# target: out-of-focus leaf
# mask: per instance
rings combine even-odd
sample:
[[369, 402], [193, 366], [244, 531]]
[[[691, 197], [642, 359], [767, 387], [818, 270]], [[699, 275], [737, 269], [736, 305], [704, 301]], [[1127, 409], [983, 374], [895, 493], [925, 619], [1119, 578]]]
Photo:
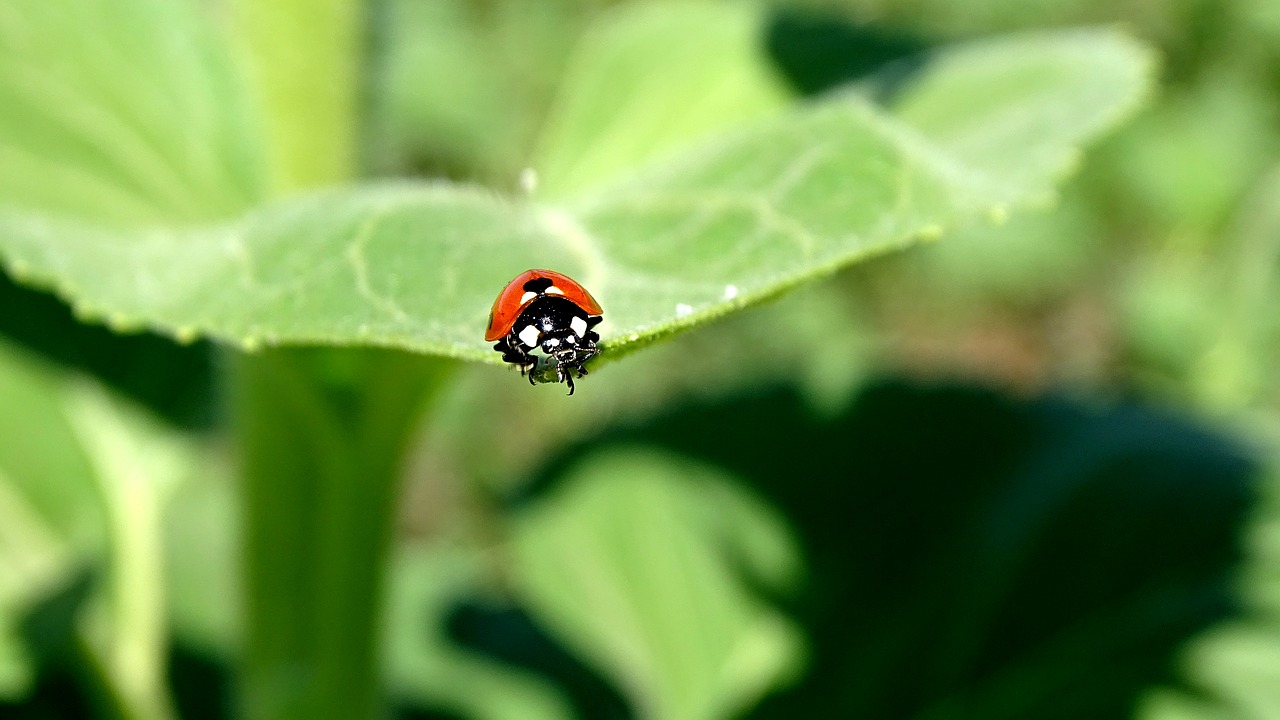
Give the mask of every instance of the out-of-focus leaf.
[[166, 505], [163, 521], [164, 572], [167, 589], [168, 614], [174, 639], [185, 647], [209, 658], [230, 659], [242, 645], [241, 594], [238, 539], [242, 529], [239, 504], [231, 460], [221, 456], [205, 459], [199, 471], [174, 490]]
[[356, 175], [358, 133], [357, 122], [363, 36], [363, 13], [366, 3], [355, 0], [227, 0], [226, 11], [237, 31], [240, 64], [261, 123], [262, 149], [269, 171], [267, 192], [273, 196], [348, 181]]
[[100, 550], [107, 565], [99, 595], [90, 605], [81, 632], [102, 668], [118, 704], [131, 716], [144, 720], [163, 720], [172, 716], [166, 676], [169, 636], [165, 583], [163, 574], [162, 517], [164, 502], [181, 479], [198, 463], [192, 448], [181, 438], [92, 382], [80, 381], [67, 388], [65, 400], [73, 426], [87, 455], [92, 459], [96, 484], [107, 522], [106, 546]]
[[982, 214], [1046, 196], [1080, 146], [1117, 122], [1139, 101], [1149, 82], [1149, 59], [1141, 46], [1111, 31], [1078, 31], [1000, 40], [941, 54], [895, 110], [905, 123], [856, 96], [829, 99], [742, 131], [720, 136], [561, 206], [507, 201], [469, 187], [397, 185], [334, 191], [270, 208], [218, 229], [188, 232], [158, 230], [126, 239], [80, 225], [15, 213], [0, 214], [0, 249], [12, 274], [37, 284], [53, 284], [86, 313], [121, 325], [150, 324], [186, 338], [205, 333], [247, 345], [298, 342], [381, 344], [475, 360], [499, 361], [478, 339], [491, 299], [508, 279], [527, 267], [556, 266], [583, 281], [606, 307], [605, 344], [614, 353], [699, 324], [869, 256], [907, 245]]
[[60, 588], [86, 567], [101, 567], [103, 583], [95, 591], [78, 628], [114, 696], [111, 700], [139, 718], [160, 718], [168, 714], [163, 665], [168, 647], [160, 543], [160, 512], [167, 491], [194, 463], [190, 449], [184, 442], [94, 384], [54, 372], [9, 347], [0, 344], [0, 404], [7, 409], [0, 421], [0, 617], [0, 627], [11, 632], [14, 618], [30, 609], [30, 604]]
[[1250, 189], [1223, 240], [1219, 241], [1214, 256], [1222, 261], [1206, 266], [1204, 254], [1173, 245], [1134, 264], [1121, 298], [1125, 332], [1130, 351], [1142, 364], [1143, 381], [1163, 392], [1183, 395], [1216, 413], [1264, 405], [1276, 386], [1273, 368], [1280, 353], [1280, 320], [1272, 310], [1280, 299], [1280, 169], [1275, 168]]
[[16, 620], [33, 602], [69, 580], [81, 565], [94, 561], [102, 549], [106, 521], [90, 463], [62, 405], [57, 374], [6, 344], [0, 344], [0, 441], [0, 647], [0, 668], [0, 697], [12, 698], [22, 692], [31, 678], [27, 657], [16, 637]]
[[[937, 304], [951, 306], [955, 313], [973, 312], [979, 309], [974, 300], [986, 296], [1027, 304], [1079, 286], [1091, 258], [1099, 249], [1097, 239], [1100, 235], [1092, 210], [1077, 192], [1067, 196], [1049, 212], [1020, 214], [1003, 223], [976, 224], [960, 231], [928, 252], [912, 255], [907, 262], [922, 273], [921, 282], [927, 285]], [[904, 289], [903, 298], [913, 291]]]
[[503, 720], [516, 717], [532, 720], [558, 720], [572, 716], [568, 705], [550, 688], [530, 677], [458, 647], [445, 633], [444, 623], [451, 605], [481, 586], [484, 557], [477, 552], [460, 549], [409, 547], [396, 554], [391, 578], [385, 642], [389, 680], [393, 696], [428, 707], [446, 709], [476, 720]]
[[580, 193], [703, 136], [777, 113], [785, 107], [788, 95], [759, 50], [765, 16], [748, 5], [683, 2], [643, 2], [622, 6], [611, 16], [591, 29], [577, 49], [531, 165], [538, 173], [539, 196], [553, 198]]
[[[1151, 82], [1151, 59], [1141, 47], [1115, 31], [1087, 29], [1019, 34], [1002, 39], [960, 46], [943, 54], [944, 61], [932, 63], [892, 102], [896, 115], [929, 139], [954, 165], [944, 171], [961, 174], [972, 192], [983, 194], [979, 188], [991, 193], [984, 201], [996, 212], [1002, 214], [1000, 194], [1007, 205], [1052, 197], [1050, 181], [1080, 161], [1079, 141], [1103, 133], [1142, 102]], [[1073, 137], [1077, 142], [1050, 142], [1052, 137]]]
[[[549, 464], [552, 469], [589, 447], [602, 454], [675, 451], [712, 462], [745, 480], [789, 521], [801, 548], [807, 582], [785, 600], [805, 629], [811, 655], [803, 679], [779, 691], [746, 715], [757, 720], [804, 717], [914, 718], [1126, 718], [1148, 685], [1173, 681], [1176, 650], [1196, 633], [1237, 610], [1229, 579], [1241, 560], [1239, 532], [1254, 496], [1257, 466], [1236, 444], [1159, 413], [1134, 407], [1087, 411], [1062, 400], [1018, 401], [975, 388], [922, 388], [893, 384], [869, 390], [849, 411], [828, 419], [815, 418], [789, 393], [711, 403], [655, 417], [641, 427], [595, 437]], [[599, 557], [600, 541], [566, 529], [561, 545], [608, 578], [621, 563], [614, 556]], [[595, 511], [590, 521], [609, 527], [630, 519], [660, 533], [665, 526], [628, 495], [626, 512]], [[632, 538], [621, 557], [650, 558], [657, 546]], [[589, 587], [595, 575], [557, 579], [557, 588]], [[604, 597], [582, 613], [601, 616], [611, 601]], [[543, 496], [564, 503], [572, 485]], [[643, 588], [649, 576], [631, 575], [628, 582]]]
[[1271, 476], [1262, 502], [1258, 504], [1246, 535], [1248, 555], [1242, 586], [1246, 608], [1246, 617], [1207, 632], [1192, 644], [1184, 659], [1184, 674], [1196, 693], [1194, 698], [1171, 688], [1163, 688], [1153, 694], [1139, 716], [1140, 720], [1181, 720], [1185, 718], [1270, 718], [1280, 707], [1280, 484], [1274, 459]]
[[251, 115], [226, 54], [211, 29], [205, 5], [194, 0], [55, 0], [3, 4], [0, 13], [0, 208], [133, 225], [163, 221], [206, 221], [238, 213], [262, 196], [263, 164]]
[[642, 716], [680, 720], [720, 718], [749, 704], [794, 666], [798, 650], [793, 633], [779, 616], [754, 599], [731, 569], [737, 561], [773, 568], [775, 580], [795, 573], [784, 565], [795, 557], [785, 532], [764, 507], [745, 498], [720, 472], [681, 458], [652, 452], [618, 451], [591, 457], [562, 479], [562, 487], [527, 510], [518, 523], [513, 539], [513, 568], [518, 581], [518, 594], [546, 625], [615, 678]]
[[[1207, 71], [1201, 83], [1172, 95], [1140, 117], [1118, 137], [1109, 159], [1132, 200], [1152, 217], [1177, 233], [1201, 233], [1207, 241], [1214, 237], [1250, 184], [1255, 182], [1280, 147], [1273, 129], [1280, 116], [1273, 108], [1268, 86], [1241, 72]], [[1204, 248], [1193, 246], [1186, 249], [1193, 252]]]
[[373, 169], [400, 174], [407, 170], [487, 182], [497, 187], [513, 188], [527, 160], [573, 41], [601, 0], [541, 0], [536, 3], [493, 3], [479, 13], [469, 0], [395, 0], [379, 4], [373, 18], [380, 43], [373, 81], [376, 85], [369, 131]]

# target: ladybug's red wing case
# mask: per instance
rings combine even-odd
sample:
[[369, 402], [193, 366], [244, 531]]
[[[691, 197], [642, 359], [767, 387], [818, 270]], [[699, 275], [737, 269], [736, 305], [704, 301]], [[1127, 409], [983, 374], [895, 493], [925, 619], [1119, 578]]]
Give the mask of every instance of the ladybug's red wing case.
[[589, 315], [602, 315], [602, 309], [589, 292], [573, 279], [559, 272], [541, 269], [530, 269], [522, 273], [509, 282], [495, 300], [492, 307], [485, 336], [486, 341], [496, 341], [508, 333], [523, 310], [541, 294], [561, 295], [580, 307]]
[[531, 269], [522, 273], [506, 285], [493, 303], [485, 336], [487, 341], [496, 341], [494, 349], [501, 353], [505, 362], [516, 364], [533, 384], [540, 357], [532, 354], [533, 350], [541, 350], [544, 359], [553, 363], [558, 381], [567, 383], [571, 396], [574, 390], [573, 377], [587, 375], [585, 363], [599, 353], [597, 344], [601, 337], [593, 328], [602, 321], [602, 309], [596, 300], [578, 283], [564, 274], [549, 270]]
[[533, 271], [529, 270], [521, 274], [507, 284], [494, 301], [490, 314], [485, 336], [486, 341], [498, 340], [508, 333], [520, 312], [527, 303], [520, 300], [524, 294], [523, 285]]

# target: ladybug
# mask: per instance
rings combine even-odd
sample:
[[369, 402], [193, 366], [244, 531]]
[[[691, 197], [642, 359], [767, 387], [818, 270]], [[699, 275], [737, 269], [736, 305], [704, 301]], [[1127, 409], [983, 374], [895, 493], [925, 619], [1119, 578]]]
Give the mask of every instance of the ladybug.
[[599, 353], [597, 344], [601, 337], [592, 329], [602, 321], [602, 310], [597, 301], [576, 281], [561, 273], [549, 270], [531, 269], [522, 273], [508, 283], [493, 303], [485, 336], [486, 341], [497, 341], [494, 347], [505, 362], [517, 364], [533, 385], [538, 358], [530, 352], [540, 347], [545, 357], [554, 359], [557, 381], [567, 383], [570, 396], [574, 391], [573, 374], [581, 377], [587, 374], [584, 364]]

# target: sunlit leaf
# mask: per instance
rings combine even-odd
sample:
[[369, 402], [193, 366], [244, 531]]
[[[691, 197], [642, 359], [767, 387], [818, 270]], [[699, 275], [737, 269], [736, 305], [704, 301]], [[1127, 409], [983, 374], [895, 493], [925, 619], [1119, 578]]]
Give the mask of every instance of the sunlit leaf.
[[623, 5], [588, 33], [577, 50], [531, 166], [538, 172], [539, 195], [557, 197], [590, 189], [594, 185], [701, 137], [755, 119], [776, 114], [786, 106], [787, 92], [768, 64], [761, 47], [764, 15], [743, 5], [696, 2], [653, 2]]
[[776, 557], [795, 557], [779, 521], [735, 489], [720, 472], [676, 457], [639, 451], [598, 455], [568, 474], [560, 491], [546, 498], [521, 521], [514, 538], [515, 567], [522, 594], [538, 616], [581, 653], [610, 672], [641, 710], [640, 716], [684, 720], [720, 718], [750, 703], [797, 661], [796, 635], [779, 616], [754, 597], [732, 570], [734, 559], [778, 568]]
[[[943, 235], [951, 227], [1049, 195], [1083, 144], [1115, 124], [1140, 100], [1149, 82], [1149, 57], [1138, 44], [1112, 31], [1072, 31], [995, 40], [938, 54], [889, 111], [851, 91], [736, 130], [724, 131], [640, 168], [625, 167], [646, 155], [641, 144], [606, 154], [613, 141], [578, 149], [595, 184], [560, 203], [502, 198], [477, 188], [439, 184], [364, 185], [284, 202], [215, 228], [117, 233], [9, 203], [0, 213], [0, 251], [11, 274], [32, 284], [52, 286], [88, 317], [102, 318], [117, 328], [152, 326], [184, 339], [206, 334], [249, 347], [278, 343], [375, 344], [498, 363], [480, 337], [492, 298], [508, 279], [528, 267], [556, 267], [585, 283], [606, 308], [603, 339], [611, 354], [699, 324], [870, 256]], [[711, 115], [735, 112], [750, 116], [771, 103], [755, 79], [743, 79], [735, 100], [704, 116], [692, 109], [667, 137], [658, 132], [651, 141], [659, 148], [714, 125]], [[550, 142], [551, 177], [578, 175], [565, 142]], [[744, 23], [718, 40], [726, 48], [749, 41]], [[621, 67], [633, 67], [638, 49], [626, 45], [614, 49]], [[578, 127], [591, 112], [569, 108], [564, 127]], [[664, 50], [649, 31], [638, 40], [657, 58]], [[601, 79], [578, 68], [567, 75], [593, 88]], [[608, 66], [608, 53], [599, 48], [583, 56], [594, 64]], [[661, 124], [640, 118], [627, 127], [656, 129]], [[729, 65], [716, 76], [733, 76]]]
[[[186, 444], [93, 382], [56, 372], [33, 358], [0, 343], [0, 422], [0, 633], [14, 632], [14, 620], [87, 568], [99, 568], [101, 580], [78, 628], [120, 703], [138, 713], [137, 717], [158, 718], [165, 714], [164, 661], [167, 644], [165, 588], [161, 571], [160, 516], [166, 494], [195, 462]], [[12, 653], [0, 661], [10, 678], [20, 678]], [[17, 648], [12, 638], [5, 638], [0, 647]]]
[[419, 547], [406, 547], [393, 561], [386, 641], [389, 679], [395, 696], [414, 699], [425, 706], [455, 709], [476, 720], [500, 720], [517, 716], [534, 720], [553, 720], [569, 717], [571, 711], [552, 689], [527, 675], [459, 647], [445, 632], [445, 618], [450, 607], [483, 582], [483, 557], [475, 551]]
[[166, 221], [206, 221], [242, 211], [261, 196], [262, 168], [256, 130], [230, 63], [208, 21], [203, 4], [189, 0], [79, 0], [3, 3], [0, 13], [0, 206], [130, 225]]

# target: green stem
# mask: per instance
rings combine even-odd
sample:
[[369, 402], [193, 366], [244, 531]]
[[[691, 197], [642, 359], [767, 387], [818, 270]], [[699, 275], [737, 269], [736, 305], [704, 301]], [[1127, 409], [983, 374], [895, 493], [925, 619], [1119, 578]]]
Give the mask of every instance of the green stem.
[[[275, 350], [237, 360], [235, 398], [242, 455], [245, 507], [246, 644], [242, 696], [244, 716], [253, 720], [365, 718], [377, 716], [380, 698], [376, 618], [381, 604], [401, 462], [421, 412], [451, 365], [399, 352]], [[345, 378], [333, 378], [335, 362], [345, 362]]]

